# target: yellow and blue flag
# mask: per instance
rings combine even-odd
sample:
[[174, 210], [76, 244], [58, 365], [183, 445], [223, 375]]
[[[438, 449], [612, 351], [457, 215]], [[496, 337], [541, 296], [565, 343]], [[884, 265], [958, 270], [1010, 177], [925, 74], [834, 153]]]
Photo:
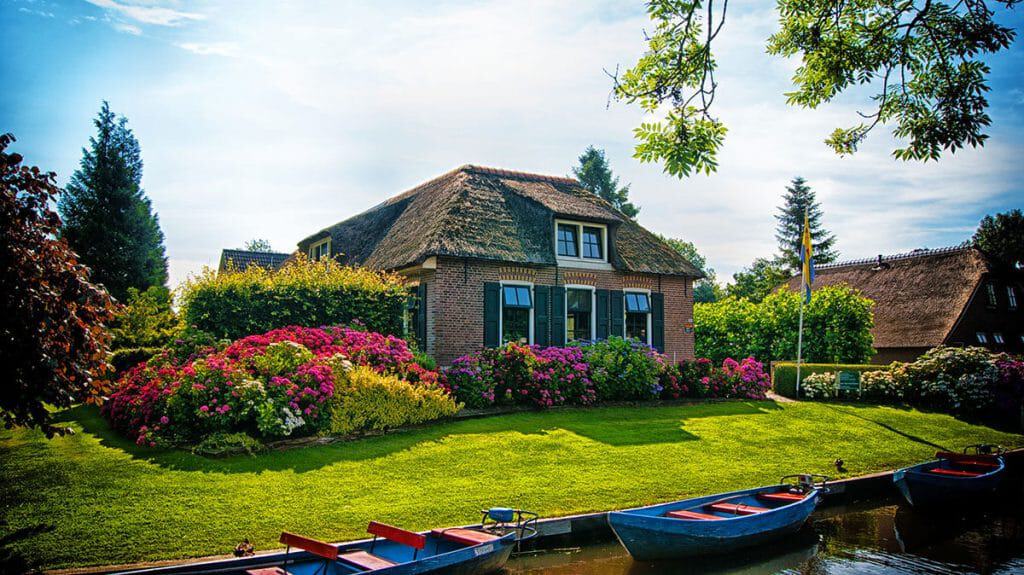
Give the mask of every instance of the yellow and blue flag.
[[800, 252], [800, 259], [802, 266], [802, 274], [804, 290], [804, 303], [810, 303], [812, 286], [815, 277], [812, 248], [812, 242], [809, 225], [808, 213], [805, 210], [805, 215]]

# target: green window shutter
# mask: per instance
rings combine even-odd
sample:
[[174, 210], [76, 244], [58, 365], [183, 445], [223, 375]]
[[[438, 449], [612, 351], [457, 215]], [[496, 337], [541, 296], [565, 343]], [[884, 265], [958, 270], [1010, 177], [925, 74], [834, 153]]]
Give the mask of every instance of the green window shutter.
[[534, 286], [534, 344], [539, 346], [546, 347], [550, 345], [550, 316], [549, 312], [550, 292], [549, 286]]
[[609, 336], [613, 336], [624, 337], [624, 295], [623, 291], [614, 290], [609, 292], [610, 331]]
[[652, 328], [652, 346], [660, 352], [664, 352], [664, 330], [665, 326], [664, 317], [664, 295], [661, 293], [651, 293], [651, 300]]
[[500, 284], [493, 282], [484, 282], [484, 347], [498, 347], [500, 339], [499, 328], [499, 320], [501, 311], [500, 298]]
[[596, 329], [596, 338], [600, 340], [608, 339], [610, 327], [609, 302], [609, 290], [596, 290], [596, 297], [597, 307], [596, 312], [597, 320]]
[[565, 328], [565, 299], [566, 291], [564, 287], [559, 286], [551, 287], [551, 315], [550, 319], [551, 329], [551, 337], [550, 342], [552, 346], [564, 346], [566, 337]]
[[426, 330], [427, 308], [427, 284], [422, 282], [417, 287], [417, 307], [416, 311], [417, 317], [417, 323], [415, 337], [421, 351], [426, 351]]

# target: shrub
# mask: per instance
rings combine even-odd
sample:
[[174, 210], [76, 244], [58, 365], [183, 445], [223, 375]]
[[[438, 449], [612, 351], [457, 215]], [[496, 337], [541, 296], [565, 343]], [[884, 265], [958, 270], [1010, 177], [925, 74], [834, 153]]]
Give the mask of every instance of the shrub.
[[999, 377], [995, 392], [995, 407], [1001, 416], [1017, 419], [1024, 427], [1024, 359], [1011, 357], [1005, 354], [1001, 354], [995, 358], [995, 364], [999, 372]]
[[885, 369], [866, 371], [861, 374], [861, 399], [879, 402], [898, 402], [903, 401], [907, 386], [907, 379], [905, 370], [902, 364], [895, 362]]
[[128, 288], [127, 304], [119, 307], [110, 328], [112, 340], [111, 348], [115, 350], [126, 348], [158, 348], [164, 346], [177, 337], [182, 327], [171, 306], [170, 290], [162, 286], [151, 286], [144, 292], [132, 287]]
[[[767, 296], [761, 303], [753, 303], [745, 299], [726, 298], [717, 302], [696, 304], [694, 309], [695, 331], [695, 350], [698, 356], [720, 362], [729, 357], [757, 357], [767, 361], [795, 358], [796, 352], [800, 295], [787, 290], [781, 290]], [[803, 357], [810, 362], [834, 362], [853, 363], [866, 361], [874, 353], [870, 331], [873, 327], [872, 302], [850, 287], [841, 285], [825, 287], [814, 291], [811, 301], [804, 309], [804, 328], [806, 333], [814, 333], [816, 337], [805, 340]]]
[[838, 396], [838, 387], [835, 374], [831, 372], [814, 372], [803, 379], [800, 390], [802, 396], [808, 399], [832, 399]]
[[715, 370], [708, 378], [708, 384], [705, 392], [707, 396], [721, 398], [760, 399], [764, 399], [770, 387], [770, 379], [762, 364], [752, 357], [748, 357], [739, 362], [731, 358], [724, 359], [720, 370]]
[[219, 274], [209, 268], [199, 276], [188, 280], [181, 289], [182, 314], [187, 323], [217, 336], [234, 339], [290, 325], [312, 326], [348, 324], [358, 320], [370, 331], [388, 334], [400, 333], [402, 308], [407, 294], [398, 276], [367, 269], [343, 266], [329, 259], [312, 262], [301, 255], [277, 271], [270, 271], [252, 265], [245, 270]]
[[537, 363], [533, 368], [531, 381], [525, 385], [528, 393], [524, 394], [537, 407], [550, 407], [567, 403], [582, 405], [590, 405], [596, 401], [597, 393], [589, 376], [589, 366], [584, 360], [583, 351], [579, 348], [546, 347], [541, 349], [533, 348]]
[[461, 407], [443, 390], [434, 386], [412, 385], [392, 375], [382, 374], [366, 366], [359, 366], [347, 371], [336, 369], [338, 385], [332, 404], [331, 431], [337, 434], [346, 435], [365, 430], [381, 431], [420, 423], [454, 415]]
[[[713, 363], [708, 358], [698, 358], [693, 361], [682, 361], [677, 366], [680, 379], [678, 385], [686, 391], [682, 394], [692, 397], [704, 397], [708, 395], [708, 385], [711, 376], [715, 370]], [[662, 394], [668, 393], [670, 397], [677, 398], [676, 391], [670, 387], [666, 387]]]
[[488, 365], [481, 354], [474, 354], [460, 357], [454, 360], [451, 366], [444, 371], [445, 375], [452, 394], [467, 407], [476, 409], [489, 407], [495, 403], [495, 384]]
[[[772, 384], [774, 392], [780, 395], [792, 398], [796, 396], [796, 362], [775, 362], [772, 366]], [[846, 371], [854, 371], [859, 372], [861, 376], [870, 371], [879, 371], [888, 369], [885, 365], [863, 364], [828, 364], [802, 363], [800, 367], [801, 375], [801, 380], [812, 374], [816, 373]]]
[[959, 348], [940, 346], [928, 351], [914, 362], [906, 365], [906, 372], [910, 385], [910, 399], [932, 408], [958, 413], [972, 413], [984, 410], [994, 404], [996, 388], [1000, 373], [990, 353], [983, 348], [975, 347]]
[[148, 360], [161, 351], [161, 348], [121, 348], [111, 353], [108, 361], [113, 368], [115, 375], [119, 376], [140, 363]]
[[263, 450], [264, 446], [260, 441], [244, 433], [214, 433], [199, 442], [192, 450], [194, 454], [207, 457], [224, 457], [236, 455], [253, 455]]
[[588, 344], [583, 347], [583, 355], [590, 368], [590, 378], [593, 382], [598, 396], [602, 400], [631, 400], [652, 399], [660, 396], [662, 388], [659, 382], [659, 375], [666, 360], [652, 348], [642, 343], [617, 337], [610, 337], [609, 339]]

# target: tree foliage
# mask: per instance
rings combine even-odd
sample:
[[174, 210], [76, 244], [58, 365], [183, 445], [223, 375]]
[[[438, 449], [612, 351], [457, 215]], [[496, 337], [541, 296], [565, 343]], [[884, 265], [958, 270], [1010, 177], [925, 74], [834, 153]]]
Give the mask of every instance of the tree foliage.
[[800, 269], [800, 249], [802, 237], [805, 211], [806, 210], [811, 231], [814, 264], [824, 264], [834, 262], [839, 256], [834, 249], [835, 237], [822, 226], [822, 212], [813, 190], [808, 186], [803, 178], [798, 176], [787, 186], [783, 204], [775, 216], [777, 221], [776, 236], [779, 246], [779, 259], [788, 269], [794, 273]]
[[761, 258], [756, 258], [751, 266], [733, 275], [733, 283], [726, 286], [725, 291], [727, 295], [737, 298], [744, 298], [756, 303], [761, 301], [783, 283], [787, 281], [791, 274], [780, 261]]
[[181, 329], [180, 323], [171, 306], [171, 298], [169, 290], [162, 286], [153, 286], [144, 291], [129, 287], [127, 303], [119, 308], [111, 325], [112, 349], [161, 347], [168, 343]]
[[113, 313], [107, 292], [89, 282], [89, 271], [60, 236], [60, 219], [49, 206], [59, 195], [54, 173], [43, 173], [36, 167], [23, 166], [20, 154], [6, 152], [14, 137], [0, 134], [0, 294], [0, 312], [4, 319], [0, 333], [0, 418], [7, 427], [14, 425], [40, 427], [50, 433], [48, 406], [64, 407], [79, 401], [93, 401], [106, 391], [100, 377], [106, 372], [107, 337], [104, 326]]
[[84, 150], [80, 167], [73, 175], [59, 203], [59, 210], [65, 222], [61, 234], [91, 270], [94, 281], [103, 284], [116, 299], [126, 301], [129, 288], [144, 290], [153, 285], [162, 286], [167, 282], [167, 261], [159, 222], [141, 186], [143, 164], [139, 144], [123, 116], [118, 119], [105, 101], [94, 123], [98, 134], [90, 138], [90, 147]]
[[268, 253], [274, 251], [269, 240], [259, 238], [255, 238], [246, 242], [243, 249], [247, 251]]
[[676, 238], [670, 238], [659, 234], [660, 239], [665, 242], [705, 274], [704, 278], [694, 283], [694, 302], [713, 302], [724, 296], [721, 287], [717, 283], [717, 278], [715, 270], [709, 266], [705, 257], [699, 253], [695, 245], [691, 242]]
[[611, 203], [617, 209], [630, 218], [635, 218], [639, 212], [638, 208], [628, 200], [629, 184], [619, 187], [619, 178], [614, 176], [606, 157], [604, 150], [598, 149], [593, 146], [589, 146], [578, 159], [579, 165], [572, 168], [573, 174], [583, 187]]
[[1019, 268], [1024, 266], [1024, 215], [1020, 209], [1015, 209], [1008, 212], [1000, 213], [995, 216], [988, 215], [983, 218], [972, 239], [973, 245], [987, 255], [999, 265], [1011, 268]]
[[[742, 298], [729, 297], [714, 303], [695, 304], [694, 316], [697, 356], [719, 361], [727, 357], [755, 357], [764, 362], [796, 359], [800, 296], [791, 290], [781, 290], [767, 296], [759, 303]], [[813, 293], [811, 301], [804, 309], [804, 336], [803, 359], [809, 362], [865, 363], [873, 353], [871, 330], [873, 326], [872, 302], [850, 287], [841, 285], [822, 288]]]
[[[952, 5], [934, 0], [867, 0], [840, 3], [833, 0], [777, 0], [780, 30], [768, 39], [767, 52], [784, 57], [799, 57], [802, 62], [792, 79], [795, 89], [785, 95], [789, 104], [813, 109], [852, 88], [864, 87], [873, 91], [871, 112], [859, 112], [862, 121], [850, 127], [836, 129], [825, 142], [839, 154], [853, 154], [873, 128], [881, 124], [894, 125], [893, 134], [907, 144], [892, 151], [896, 158], [907, 160], [938, 159], [942, 151], [983, 145], [987, 137], [983, 132], [990, 124], [987, 99], [989, 69], [983, 58], [1008, 48], [1016, 36], [1013, 29], [995, 23], [992, 6], [1014, 7], [1021, 0], [959, 0]], [[648, 13], [656, 28], [646, 38], [647, 50], [630, 70], [613, 73], [614, 97], [654, 115], [667, 108], [663, 121], [646, 121], [633, 131], [637, 142], [635, 156], [644, 162], [662, 162], [667, 173], [681, 177], [697, 172], [709, 173], [717, 168], [717, 155], [727, 128], [711, 112], [717, 88], [712, 45], [725, 23], [728, 0], [648, 0]]]

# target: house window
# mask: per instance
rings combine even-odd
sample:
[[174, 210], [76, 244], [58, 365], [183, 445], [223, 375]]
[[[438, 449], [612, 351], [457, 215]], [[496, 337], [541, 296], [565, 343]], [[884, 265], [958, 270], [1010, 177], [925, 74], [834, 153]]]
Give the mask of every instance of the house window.
[[600, 228], [585, 226], [583, 229], [583, 257], [589, 259], [603, 260], [603, 230]]
[[558, 256], [578, 258], [577, 243], [577, 227], [569, 224], [559, 224], [557, 228], [557, 232]]
[[532, 307], [531, 287], [524, 285], [502, 285], [502, 342], [515, 342], [529, 344], [531, 340]]
[[994, 332], [993, 335], [993, 339], [996, 344], [1004, 344], [1005, 342], [1002, 333], [998, 332]]
[[309, 253], [310, 260], [317, 261], [321, 259], [330, 257], [330, 238], [327, 238], [310, 246]]
[[607, 245], [608, 241], [607, 232], [607, 227], [601, 224], [585, 224], [576, 222], [557, 220], [556, 225], [556, 254], [559, 259], [593, 263], [598, 262], [607, 262]]
[[624, 307], [625, 311], [625, 334], [627, 338], [634, 339], [645, 343], [650, 344], [650, 321], [651, 317], [649, 296], [647, 293], [635, 292], [626, 292], [624, 295], [625, 303]]
[[593, 307], [592, 303], [593, 293], [591, 289], [571, 289], [566, 289], [566, 334], [569, 341], [593, 340]]
[[980, 332], [976, 332], [976, 336], [977, 342], [981, 344], [985, 344], [988, 342], [986, 332], [982, 332], [978, 331]]
[[986, 286], [988, 306], [994, 307], [997, 303], [996, 298], [996, 292], [995, 287], [993, 283], [987, 283]]
[[1010, 309], [1017, 309], [1017, 304], [1016, 293], [1013, 286], [1007, 286], [1008, 305]]

